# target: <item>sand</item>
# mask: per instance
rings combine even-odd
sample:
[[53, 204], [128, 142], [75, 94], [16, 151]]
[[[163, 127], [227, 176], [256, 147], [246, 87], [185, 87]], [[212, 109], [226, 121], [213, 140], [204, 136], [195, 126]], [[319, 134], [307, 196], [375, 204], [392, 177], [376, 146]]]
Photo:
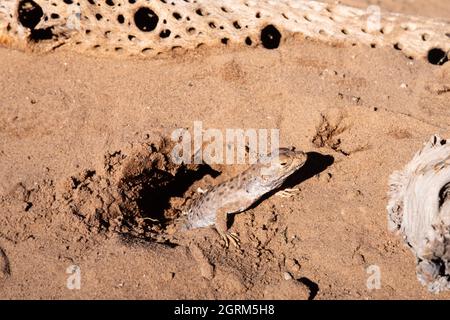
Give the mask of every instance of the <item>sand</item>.
[[[403, 166], [433, 133], [450, 138], [450, 62], [438, 67], [423, 60], [410, 60], [394, 49], [321, 43], [297, 36], [286, 41], [277, 49], [233, 47], [201, 48], [194, 52], [179, 53], [152, 59], [131, 58], [118, 60], [85, 56], [62, 51], [39, 55], [0, 48], [0, 275], [0, 298], [37, 299], [253, 299], [272, 298], [295, 299], [449, 299], [450, 293], [430, 294], [416, 279], [414, 257], [398, 235], [388, 233], [386, 206], [389, 174]], [[195, 121], [203, 121], [203, 128], [279, 128], [281, 146], [294, 146], [309, 153], [311, 160], [302, 176], [290, 183], [299, 189], [292, 198], [269, 197], [251, 209], [234, 217], [231, 229], [241, 235], [241, 250], [231, 247], [227, 250], [212, 228], [193, 230], [162, 243], [155, 240], [160, 230], [142, 230], [141, 215], [156, 218], [176, 213], [184, 200], [195, 196], [196, 190], [223, 181], [241, 170], [240, 166], [210, 165], [218, 174], [197, 175], [195, 165], [184, 173], [163, 158], [169, 147], [163, 143], [173, 130], [181, 127], [192, 128]], [[445, 0], [376, 1], [385, 10], [450, 19], [450, 8]], [[124, 182], [147, 182], [139, 173], [155, 173], [156, 169], [179, 174], [176, 179], [162, 180], [163, 192], [129, 187]], [[67, 282], [73, 274], [72, 266], [78, 266], [81, 276], [80, 289], [68, 289]], [[148, 168], [141, 151], [153, 144], [155, 152], [154, 164]], [[380, 271], [380, 288], [369, 287], [374, 271]], [[372, 2], [351, 0], [342, 3], [363, 7]], [[146, 192], [157, 198], [154, 202], [138, 199]], [[117, 225], [118, 217], [132, 226]]]

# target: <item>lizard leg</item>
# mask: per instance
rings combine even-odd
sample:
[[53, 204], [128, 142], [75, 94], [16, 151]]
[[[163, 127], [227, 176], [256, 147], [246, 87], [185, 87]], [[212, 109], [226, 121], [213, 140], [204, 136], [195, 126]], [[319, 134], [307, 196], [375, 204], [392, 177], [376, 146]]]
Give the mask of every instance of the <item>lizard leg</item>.
[[220, 209], [219, 209], [216, 215], [216, 220], [215, 227], [217, 231], [224, 241], [227, 248], [229, 247], [229, 243], [231, 242], [235, 247], [239, 247], [240, 245], [240, 241], [238, 235], [235, 233], [229, 232], [227, 226], [228, 212], [222, 208]]
[[279, 191], [274, 195], [285, 198], [289, 198], [294, 196], [296, 191], [297, 192], [300, 190], [297, 188], [286, 188], [286, 189]]

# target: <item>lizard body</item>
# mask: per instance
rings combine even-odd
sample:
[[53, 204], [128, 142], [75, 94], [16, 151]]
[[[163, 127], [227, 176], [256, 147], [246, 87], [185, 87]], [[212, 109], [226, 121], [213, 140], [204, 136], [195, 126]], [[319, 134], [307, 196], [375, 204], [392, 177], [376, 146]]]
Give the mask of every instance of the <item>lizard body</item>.
[[277, 153], [273, 153], [269, 156], [268, 161], [259, 161], [251, 166], [246, 170], [234, 177], [209, 189], [200, 197], [195, 200], [187, 207], [182, 211], [186, 218], [181, 229], [186, 230], [210, 226], [214, 225], [219, 234], [223, 237], [227, 246], [230, 239], [236, 246], [239, 240], [235, 234], [228, 232], [227, 221], [228, 214], [240, 213], [248, 209], [264, 195], [271, 191], [278, 189], [288, 177], [300, 168], [306, 161], [307, 157], [305, 153], [284, 148], [280, 148]]

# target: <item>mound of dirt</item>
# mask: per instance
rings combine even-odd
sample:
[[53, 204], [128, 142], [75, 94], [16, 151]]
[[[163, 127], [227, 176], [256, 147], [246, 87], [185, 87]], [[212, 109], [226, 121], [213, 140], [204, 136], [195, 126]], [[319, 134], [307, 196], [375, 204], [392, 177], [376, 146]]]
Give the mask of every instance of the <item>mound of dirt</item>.
[[193, 182], [206, 174], [206, 165], [190, 164], [177, 164], [169, 158], [174, 144], [161, 136], [156, 142], [138, 142], [129, 144], [123, 149], [105, 153], [103, 168], [85, 169], [63, 182], [59, 195], [62, 205], [67, 208], [68, 212], [77, 216], [91, 228], [100, 231], [110, 231], [151, 240], [165, 241], [167, 237], [175, 231], [175, 222], [180, 216], [182, 206], [185, 202], [184, 194], [188, 191]]

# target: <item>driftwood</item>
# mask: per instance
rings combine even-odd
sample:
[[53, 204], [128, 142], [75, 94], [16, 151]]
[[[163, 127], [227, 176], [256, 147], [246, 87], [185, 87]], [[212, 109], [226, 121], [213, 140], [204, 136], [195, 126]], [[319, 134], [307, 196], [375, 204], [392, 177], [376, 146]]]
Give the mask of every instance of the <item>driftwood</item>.
[[263, 46], [270, 49], [278, 47], [289, 35], [300, 34], [312, 39], [330, 42], [356, 43], [374, 47], [391, 47], [401, 51], [410, 58], [416, 58], [434, 56], [435, 63], [441, 63], [450, 49], [450, 22], [446, 21], [382, 12], [375, 5], [363, 10], [341, 5], [326, 4], [316, 1], [292, 0], [151, 0], [0, 0], [0, 45], [31, 51], [44, 52], [63, 47], [79, 52], [112, 55], [125, 55], [152, 56], [178, 48], [193, 49], [203, 45], [222, 45]]
[[390, 200], [387, 208], [389, 216], [389, 225], [391, 230], [398, 230], [417, 258], [417, 276], [421, 283], [427, 286], [432, 293], [450, 289], [450, 143], [435, 134], [405, 167], [402, 171], [395, 171], [390, 178]]

